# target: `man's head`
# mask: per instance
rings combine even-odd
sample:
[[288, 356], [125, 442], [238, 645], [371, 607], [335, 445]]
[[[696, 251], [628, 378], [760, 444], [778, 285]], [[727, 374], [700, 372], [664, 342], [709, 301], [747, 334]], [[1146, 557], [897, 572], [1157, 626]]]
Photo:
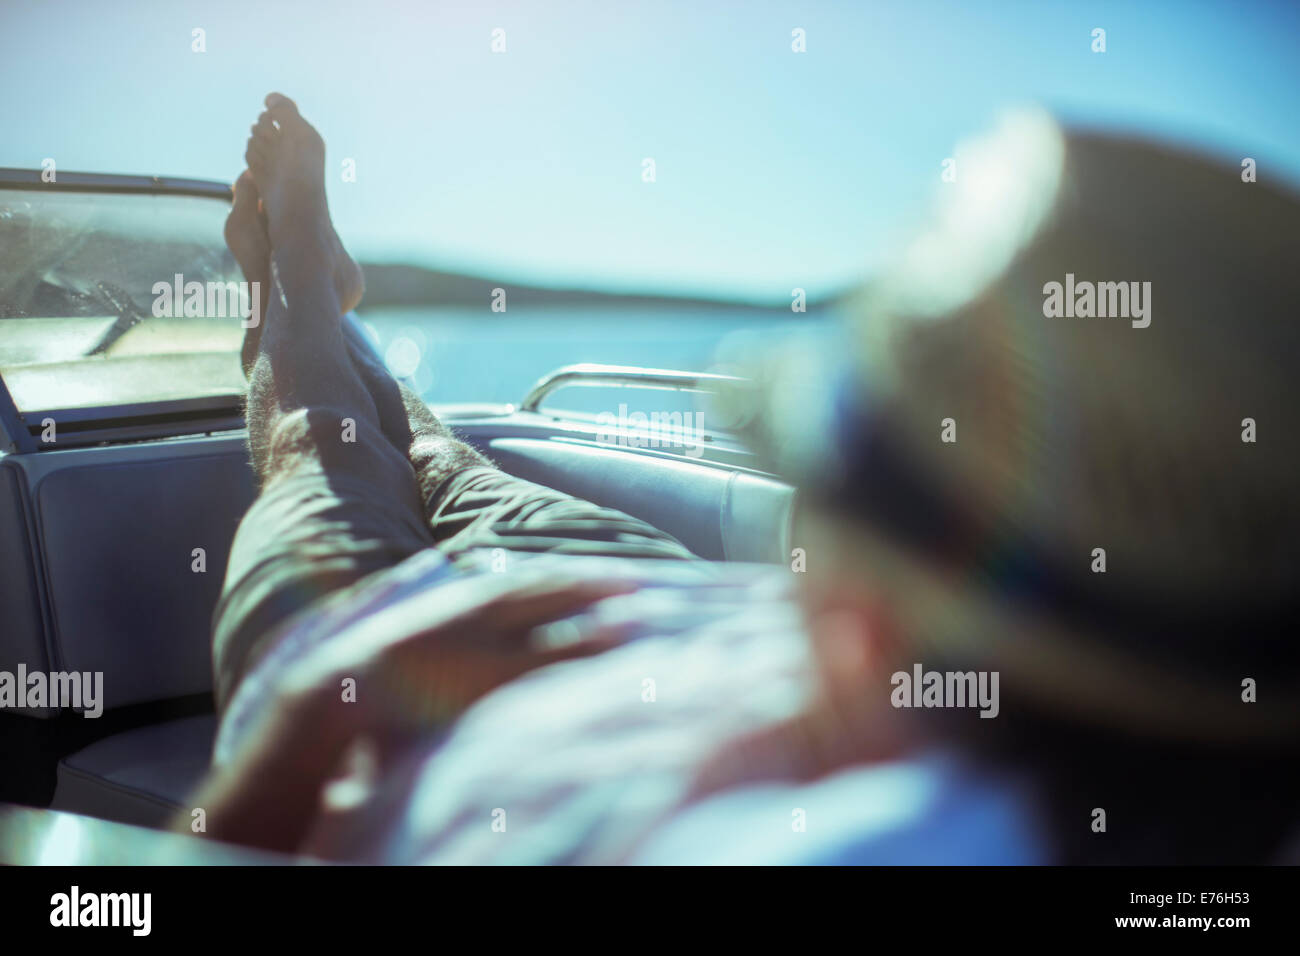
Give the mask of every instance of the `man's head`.
[[1297, 334], [1293, 272], [1300, 259], [1300, 201], [1275, 185], [1244, 180], [1239, 166], [1144, 143], [1065, 131], [1045, 113], [1019, 113], [956, 155], [956, 180], [942, 185], [937, 216], [884, 275], [859, 294], [841, 350], [816, 362], [814, 378], [785, 358], [763, 373], [765, 405], [754, 418], [756, 439], [782, 472], [801, 484], [806, 506], [794, 542], [807, 553], [807, 606], [828, 685], [847, 708], [894, 692], [888, 678], [900, 669], [997, 671], [1007, 703], [1144, 738], [1250, 744], [1296, 736], [1300, 704], [1300, 655], [1290, 635], [1300, 577], [1300, 457], [1295, 440]]

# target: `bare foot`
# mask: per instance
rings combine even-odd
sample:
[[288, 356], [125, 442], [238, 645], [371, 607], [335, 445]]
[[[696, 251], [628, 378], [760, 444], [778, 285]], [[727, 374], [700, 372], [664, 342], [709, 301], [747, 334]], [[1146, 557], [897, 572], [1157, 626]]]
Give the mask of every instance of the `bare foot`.
[[329, 217], [324, 185], [324, 142], [315, 129], [301, 117], [293, 101], [276, 92], [266, 97], [267, 110], [261, 114], [252, 129], [246, 152], [250, 172], [260, 194], [266, 217], [266, 231], [273, 248], [295, 234], [301, 237], [306, 232], [327, 245], [330, 251], [334, 284], [342, 312], [350, 311], [358, 305], [364, 292], [364, 279], [359, 267], [346, 252]]
[[[232, 210], [226, 222], [224, 233], [226, 242], [249, 284], [258, 283], [260, 306], [259, 317], [265, 321], [272, 285], [270, 257], [271, 245], [259, 191], [250, 171], [245, 170], [235, 182]], [[364, 284], [360, 268], [348, 255], [335, 235], [333, 274], [336, 292], [344, 313], [358, 306], [364, 292]], [[260, 320], [257, 325], [247, 329], [241, 352], [241, 364], [247, 378], [257, 357], [262, 329]]]

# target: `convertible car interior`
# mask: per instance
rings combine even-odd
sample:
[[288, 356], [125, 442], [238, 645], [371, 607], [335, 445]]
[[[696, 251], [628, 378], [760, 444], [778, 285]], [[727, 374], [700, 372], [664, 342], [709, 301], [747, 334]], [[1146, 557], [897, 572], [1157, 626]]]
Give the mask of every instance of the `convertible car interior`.
[[[11, 213], [0, 222], [6, 258], [0, 296], [0, 672], [103, 672], [101, 716], [94, 719], [49, 705], [0, 711], [0, 803], [57, 810], [145, 827], [160, 827], [204, 775], [214, 734], [209, 628], [232, 537], [255, 493], [240, 409], [239, 319], [150, 317], [145, 277], [177, 273], [223, 280], [238, 278], [220, 237], [230, 187], [219, 183], [65, 174], [49, 185], [36, 172], [0, 171], [0, 203]], [[750, 455], [724, 432], [710, 432], [692, 454], [611, 439], [608, 425], [550, 408], [556, 394], [574, 386], [617, 388], [621, 397], [645, 388], [708, 391], [715, 375], [613, 366], [572, 366], [547, 377], [515, 405], [438, 405], [434, 411], [509, 472], [641, 517], [676, 537], [702, 558], [775, 563], [786, 559], [793, 490], [753, 467]]]

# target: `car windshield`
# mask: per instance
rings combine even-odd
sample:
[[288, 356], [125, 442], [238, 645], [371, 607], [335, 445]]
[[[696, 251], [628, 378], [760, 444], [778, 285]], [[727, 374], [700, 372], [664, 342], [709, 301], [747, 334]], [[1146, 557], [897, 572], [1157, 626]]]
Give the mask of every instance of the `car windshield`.
[[243, 380], [237, 357], [243, 331], [238, 313], [186, 315], [183, 308], [160, 308], [160, 283], [173, 288], [177, 276], [213, 289], [242, 278], [222, 239], [222, 224], [229, 208], [218, 199], [194, 196], [86, 192], [67, 190], [0, 189], [0, 246], [6, 251], [0, 270], [0, 372], [20, 411], [136, 404], [186, 398], [240, 394]]
[[[228, 207], [220, 196], [100, 192], [60, 189], [0, 188], [0, 243], [7, 252], [0, 270], [0, 371], [20, 412], [130, 405], [242, 394], [245, 382], [237, 359], [243, 332], [235, 291], [242, 277], [221, 236]], [[388, 368], [432, 403], [516, 403], [545, 375], [568, 364], [593, 363], [691, 370], [728, 369], [726, 356], [756, 340], [822, 325], [819, 308], [794, 317], [791, 310], [711, 300], [549, 289], [409, 266], [363, 263], [368, 288], [358, 316]], [[612, 407], [608, 388], [569, 389], [547, 403], [589, 415]], [[694, 407], [690, 395], [659, 395], [654, 406], [669, 411]], [[192, 300], [194, 282], [204, 295]]]

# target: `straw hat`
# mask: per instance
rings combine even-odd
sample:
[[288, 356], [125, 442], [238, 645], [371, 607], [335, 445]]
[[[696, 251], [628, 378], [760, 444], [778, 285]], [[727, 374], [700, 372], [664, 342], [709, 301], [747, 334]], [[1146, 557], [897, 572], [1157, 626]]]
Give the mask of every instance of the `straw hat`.
[[[1300, 264], [1300, 199], [1268, 181], [1246, 182], [1236, 160], [1215, 161], [1157, 145], [1068, 130], [1036, 110], [1006, 117], [994, 132], [956, 152], [956, 182], [942, 184], [936, 216], [889, 270], [858, 295], [838, 346], [814, 356], [773, 355], [758, 371], [760, 400], [750, 408], [750, 436], [777, 471], [790, 477], [825, 514], [861, 518], [856, 543], [873, 581], [898, 598], [908, 633], [923, 651], [980, 660], [1050, 706], [1121, 726], [1194, 738], [1259, 739], [1300, 730], [1300, 650], [1294, 637], [1300, 608], [1300, 462], [1296, 438], [1300, 310], [1294, 275]], [[1243, 701], [1247, 679], [1257, 682], [1255, 703]]]

